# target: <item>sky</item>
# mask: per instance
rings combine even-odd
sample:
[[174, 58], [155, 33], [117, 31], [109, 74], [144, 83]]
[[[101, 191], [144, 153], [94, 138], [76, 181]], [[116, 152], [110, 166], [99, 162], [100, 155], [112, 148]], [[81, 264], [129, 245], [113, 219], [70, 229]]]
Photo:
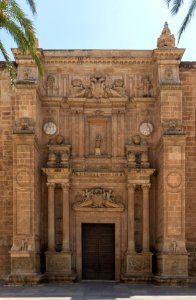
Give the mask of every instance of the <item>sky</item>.
[[[173, 17], [170, 13], [164, 0], [84, 0], [36, 0], [37, 12], [36, 18], [30, 13], [25, 0], [19, 0], [17, 1], [27, 14], [33, 21], [39, 41], [39, 47], [45, 49], [134, 49], [149, 50], [157, 48], [157, 39], [160, 35], [164, 25], [165, 21], [167, 21], [172, 32], [176, 37], [179, 29], [188, 7], [187, 5], [190, 0], [186, 0], [186, 5], [183, 6], [179, 14]], [[176, 46], [187, 49], [183, 57], [182, 61], [196, 61], [196, 41], [195, 37], [196, 31], [196, 16], [190, 24], [181, 38], [180, 43]], [[17, 46], [14, 43], [5, 32], [1, 32], [1, 38], [9, 49]]]

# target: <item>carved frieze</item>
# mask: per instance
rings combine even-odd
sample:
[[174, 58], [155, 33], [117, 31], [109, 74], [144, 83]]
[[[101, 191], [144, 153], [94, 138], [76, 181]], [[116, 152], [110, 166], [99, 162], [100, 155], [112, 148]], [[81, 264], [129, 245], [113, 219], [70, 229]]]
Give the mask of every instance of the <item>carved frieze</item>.
[[97, 187], [98, 188], [86, 189], [79, 195], [77, 195], [77, 200], [80, 196], [80, 200], [75, 202], [73, 206], [73, 209], [82, 208], [82, 207], [101, 208], [124, 208], [124, 206], [117, 198], [113, 190], [109, 189], [109, 190], [103, 188]]
[[70, 97], [75, 98], [97, 98], [95, 99], [104, 98], [119, 98], [126, 97], [123, 78], [121, 77], [114, 79], [110, 76], [106, 74], [96, 73], [96, 74], [84, 76], [79, 76], [72, 79], [71, 84], [71, 93]]
[[147, 74], [143, 75], [134, 74], [128, 76], [128, 86], [127, 86], [129, 93], [130, 98], [134, 98], [134, 97], [138, 98], [142, 97], [149, 98], [153, 96], [153, 87], [152, 80], [151, 76]]

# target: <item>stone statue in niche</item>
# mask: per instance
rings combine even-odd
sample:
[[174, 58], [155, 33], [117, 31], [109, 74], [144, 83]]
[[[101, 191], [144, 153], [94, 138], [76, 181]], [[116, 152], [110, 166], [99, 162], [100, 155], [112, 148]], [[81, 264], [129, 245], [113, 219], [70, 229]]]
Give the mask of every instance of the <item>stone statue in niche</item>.
[[100, 73], [95, 74], [87, 76], [82, 79], [83, 78], [77, 78], [73, 79], [71, 83], [72, 85], [72, 92], [71, 97], [88, 98], [94, 98], [98, 99], [103, 98], [114, 98], [125, 97], [124, 81], [121, 78], [113, 80], [112, 79], [109, 75], [104, 75]]
[[[109, 190], [98, 187], [97, 188], [87, 189], [83, 190], [80, 196], [80, 198], [81, 200], [74, 203], [73, 208], [85, 207], [100, 208], [124, 208], [123, 204], [116, 200], [116, 197], [113, 191], [114, 190], [109, 189]], [[78, 198], [78, 193], [77, 195], [77, 200]]]
[[54, 96], [58, 90], [58, 86], [55, 83], [55, 77], [52, 75], [48, 75], [46, 80], [44, 84], [44, 88], [45, 90], [46, 96]]
[[152, 95], [152, 83], [150, 77], [146, 75], [147, 76], [140, 77], [142, 76], [137, 76], [135, 79], [136, 82], [135, 83], [136, 88], [135, 95], [137, 97], [151, 97]]
[[176, 240], [174, 240], [171, 242], [170, 249], [171, 252], [176, 252], [177, 250], [178, 245]]
[[142, 78], [143, 90], [143, 97], [151, 97], [151, 93], [152, 87], [151, 81], [149, 77], [150, 76], [145, 76]]
[[102, 139], [101, 135], [97, 135], [95, 139], [95, 154], [96, 156], [101, 155], [101, 145]]

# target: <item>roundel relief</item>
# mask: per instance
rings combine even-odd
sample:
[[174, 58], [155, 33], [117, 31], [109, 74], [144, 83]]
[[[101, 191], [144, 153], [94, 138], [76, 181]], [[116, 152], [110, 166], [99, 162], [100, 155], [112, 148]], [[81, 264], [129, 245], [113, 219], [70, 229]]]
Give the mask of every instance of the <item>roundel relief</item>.
[[19, 186], [24, 187], [28, 186], [30, 183], [30, 175], [28, 171], [24, 170], [20, 170], [17, 174], [16, 176], [16, 180]]
[[172, 172], [168, 174], [167, 179], [167, 183], [170, 187], [175, 188], [179, 187], [180, 186], [182, 181], [182, 177], [181, 174], [180, 174], [176, 172]]

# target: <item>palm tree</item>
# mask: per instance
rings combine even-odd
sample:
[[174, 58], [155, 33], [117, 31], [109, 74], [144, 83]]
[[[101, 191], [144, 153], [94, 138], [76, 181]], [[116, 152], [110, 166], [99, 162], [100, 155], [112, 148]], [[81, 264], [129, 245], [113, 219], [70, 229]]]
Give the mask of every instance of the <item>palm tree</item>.
[[[196, 9], [196, 0], [191, 0], [190, 3], [188, 11], [182, 23], [178, 33], [178, 43], [180, 39], [183, 32], [184, 32], [194, 15], [194, 13]], [[165, 0], [169, 8], [170, 6], [171, 8], [170, 10], [172, 15], [176, 15], [184, 3], [184, 0]]]
[[[36, 48], [36, 41], [35, 30], [31, 21], [25, 14], [21, 8], [15, 0], [0, 0], [0, 29], [4, 29], [15, 41], [22, 54], [26, 53], [30, 54], [35, 61], [38, 67], [39, 73], [41, 76], [42, 72], [42, 66], [40, 58]], [[14, 84], [15, 77], [16, 77], [14, 65], [10, 58], [4, 45], [2, 40], [0, 38], [0, 50], [2, 53], [10, 73], [11, 84]], [[36, 13], [36, 8], [34, 0], [26, 0], [34, 16]]]

